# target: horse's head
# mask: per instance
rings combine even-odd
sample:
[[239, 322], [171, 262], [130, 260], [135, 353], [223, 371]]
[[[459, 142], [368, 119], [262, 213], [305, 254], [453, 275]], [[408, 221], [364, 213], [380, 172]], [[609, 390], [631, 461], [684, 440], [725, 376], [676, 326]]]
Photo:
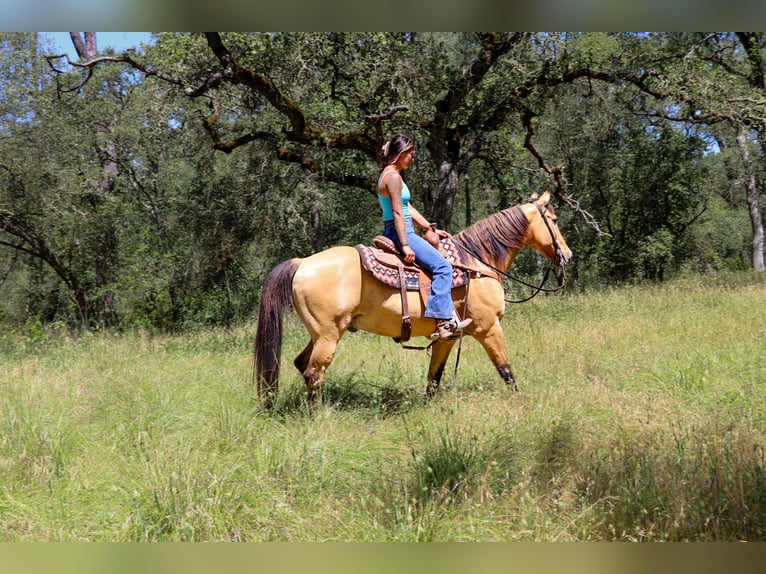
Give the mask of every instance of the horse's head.
[[540, 197], [533, 197], [530, 202], [524, 209], [529, 223], [527, 244], [540, 252], [556, 266], [556, 274], [560, 286], [564, 285], [566, 279], [565, 270], [572, 257], [572, 253], [558, 227], [557, 218], [554, 208], [550, 203], [550, 191], [546, 190]]

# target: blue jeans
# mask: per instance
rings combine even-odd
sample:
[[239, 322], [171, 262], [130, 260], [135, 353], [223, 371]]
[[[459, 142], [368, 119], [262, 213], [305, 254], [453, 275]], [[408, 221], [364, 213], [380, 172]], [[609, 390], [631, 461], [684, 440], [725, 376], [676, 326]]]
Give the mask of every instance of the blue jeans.
[[[453, 267], [437, 249], [415, 232], [413, 223], [411, 218], [405, 218], [405, 225], [409, 243], [416, 256], [416, 263], [432, 275], [431, 289], [424, 316], [436, 319], [452, 319], [454, 309], [451, 295]], [[385, 221], [383, 234], [394, 242], [401, 251], [401, 245], [393, 221]]]

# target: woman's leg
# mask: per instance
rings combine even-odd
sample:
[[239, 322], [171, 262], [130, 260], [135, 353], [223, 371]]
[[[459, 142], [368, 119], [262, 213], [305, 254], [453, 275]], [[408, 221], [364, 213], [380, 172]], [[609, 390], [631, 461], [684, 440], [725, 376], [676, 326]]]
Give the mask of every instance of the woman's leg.
[[436, 319], [452, 319], [454, 307], [451, 294], [452, 288], [452, 276], [453, 270], [452, 266], [433, 246], [420, 236], [409, 236], [410, 244], [415, 252], [417, 263], [432, 274], [432, 281], [430, 293], [424, 316]]
[[[453, 269], [451, 264], [427, 241], [415, 232], [411, 219], [406, 219], [406, 228], [408, 235], [408, 241], [416, 256], [416, 263], [432, 275], [431, 291], [429, 297], [424, 316], [436, 319], [452, 319], [454, 310], [451, 294]], [[401, 249], [401, 245], [392, 222], [387, 222], [383, 234], [390, 239]]]

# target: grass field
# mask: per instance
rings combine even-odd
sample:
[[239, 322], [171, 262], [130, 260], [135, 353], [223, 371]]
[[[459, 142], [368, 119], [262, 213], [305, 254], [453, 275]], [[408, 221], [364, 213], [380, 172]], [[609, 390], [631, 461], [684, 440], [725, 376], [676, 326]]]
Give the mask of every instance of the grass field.
[[273, 413], [261, 410], [250, 378], [254, 325], [165, 337], [142, 334], [77, 336], [39, 328], [23, 334], [0, 331], [0, 541], [387, 541], [766, 540], [766, 275], [736, 274], [594, 293], [541, 297], [522, 305], [509, 305], [504, 323], [509, 355], [522, 392], [509, 392], [475, 340], [465, 339], [456, 378], [452, 354], [441, 397], [424, 401], [426, 352], [403, 350], [391, 341], [358, 332], [344, 338], [328, 375], [322, 402], [312, 413], [305, 406], [303, 381], [289, 364], [306, 342], [295, 320], [288, 322], [280, 397]]

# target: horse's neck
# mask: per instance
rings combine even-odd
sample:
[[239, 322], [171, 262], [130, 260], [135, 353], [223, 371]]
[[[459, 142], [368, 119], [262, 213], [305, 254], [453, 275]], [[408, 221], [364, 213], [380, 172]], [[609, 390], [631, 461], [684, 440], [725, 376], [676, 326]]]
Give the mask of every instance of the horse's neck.
[[521, 249], [509, 249], [505, 257], [501, 258], [494, 258], [483, 261], [472, 255], [471, 258], [479, 268], [483, 268], [487, 270], [495, 271], [499, 271], [506, 274], [514, 261], [520, 250]]
[[493, 265], [505, 273], [507, 273], [514, 261], [520, 249], [510, 249], [507, 253], [506, 257], [500, 259], [496, 261]]
[[508, 255], [505, 259], [505, 261], [500, 264], [499, 268], [503, 270], [504, 272], [508, 272], [516, 257], [520, 250], [521, 249], [513, 249], [508, 251]]

